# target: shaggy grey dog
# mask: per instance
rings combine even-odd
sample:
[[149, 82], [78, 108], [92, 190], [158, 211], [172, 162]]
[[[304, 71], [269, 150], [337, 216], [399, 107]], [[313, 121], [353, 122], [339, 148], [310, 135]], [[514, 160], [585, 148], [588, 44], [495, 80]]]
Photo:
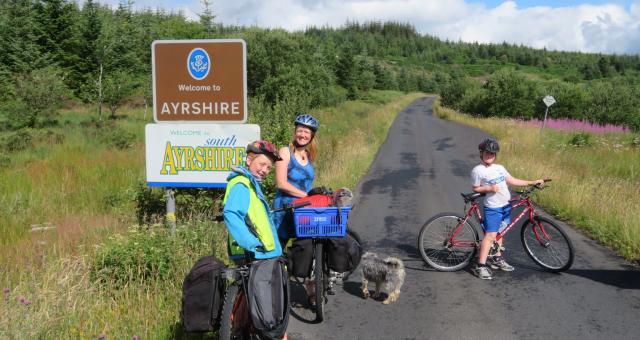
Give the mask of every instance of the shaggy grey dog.
[[397, 300], [400, 294], [400, 290], [405, 278], [405, 272], [402, 260], [395, 257], [387, 257], [383, 259], [378, 257], [376, 253], [367, 252], [362, 256], [360, 264], [362, 272], [362, 292], [365, 299], [369, 297], [370, 293], [368, 287], [369, 281], [375, 282], [376, 286], [373, 298], [378, 298], [380, 294], [380, 288], [384, 284], [389, 296], [383, 301], [383, 304], [388, 304]]

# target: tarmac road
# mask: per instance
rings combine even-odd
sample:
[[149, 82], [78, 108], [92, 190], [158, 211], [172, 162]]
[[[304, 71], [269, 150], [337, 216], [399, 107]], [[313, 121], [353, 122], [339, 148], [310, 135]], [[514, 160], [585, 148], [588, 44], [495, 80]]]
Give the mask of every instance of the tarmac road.
[[516, 269], [512, 273], [496, 272], [492, 281], [477, 280], [467, 269], [452, 273], [434, 271], [423, 262], [416, 247], [419, 230], [428, 218], [440, 212], [463, 212], [463, 202], [459, 193], [471, 191], [470, 171], [478, 162], [477, 144], [487, 135], [480, 130], [434, 117], [431, 108], [434, 98], [424, 96], [399, 113], [367, 174], [362, 179], [355, 191], [355, 206], [349, 217], [349, 226], [361, 235], [366, 250], [399, 257], [405, 261], [406, 277], [399, 300], [390, 305], [361, 297], [359, 273], [355, 273], [337, 289], [337, 294], [330, 297], [325, 309], [325, 320], [319, 324], [313, 323], [314, 315], [306, 306], [304, 292], [300, 286], [292, 284], [292, 311], [288, 331], [289, 339], [547, 339], [640, 339], [640, 272], [630, 264], [562, 222], [559, 223], [571, 238], [576, 252], [574, 264], [569, 271], [559, 274], [546, 272], [531, 261], [521, 248], [518, 226], [506, 235], [507, 259]]

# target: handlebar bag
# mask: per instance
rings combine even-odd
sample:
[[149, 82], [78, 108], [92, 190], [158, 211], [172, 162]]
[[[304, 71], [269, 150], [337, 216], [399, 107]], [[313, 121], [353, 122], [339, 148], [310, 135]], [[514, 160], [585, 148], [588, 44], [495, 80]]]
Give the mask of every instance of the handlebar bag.
[[212, 256], [206, 256], [199, 259], [185, 277], [183, 284], [181, 319], [185, 331], [190, 332], [209, 332], [218, 329], [222, 310], [225, 281], [221, 276], [221, 270], [227, 267], [221, 261]]

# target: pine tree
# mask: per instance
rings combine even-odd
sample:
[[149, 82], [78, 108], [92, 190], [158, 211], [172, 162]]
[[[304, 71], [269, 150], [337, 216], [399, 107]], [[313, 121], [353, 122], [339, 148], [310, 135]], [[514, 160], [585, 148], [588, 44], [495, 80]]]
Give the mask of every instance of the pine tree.
[[[79, 10], [76, 3], [68, 0], [41, 0], [36, 3], [37, 23], [39, 36], [38, 43], [42, 51], [51, 57], [52, 62], [66, 70], [71, 71], [80, 60], [79, 49], [80, 42], [76, 23], [80, 16]], [[77, 87], [76, 79], [70, 76], [69, 81], [71, 87]]]
[[33, 3], [29, 0], [7, 0], [0, 3], [0, 12], [5, 12], [4, 16], [5, 20], [0, 21], [0, 64], [4, 65], [7, 71], [11, 73], [27, 73], [34, 69], [40, 68], [48, 64], [49, 60], [41, 51], [37, 43], [38, 37], [35, 32], [37, 32], [37, 26], [32, 15], [33, 11]]
[[80, 35], [80, 40], [78, 52], [79, 61], [71, 68], [73, 69], [71, 77], [74, 79], [74, 83], [78, 84], [74, 89], [78, 95], [86, 100], [93, 97], [95, 77], [99, 72], [98, 51], [98, 42], [100, 35], [102, 24], [98, 14], [98, 7], [92, 0], [88, 0], [84, 3], [81, 14]]
[[200, 23], [202, 24], [208, 36], [213, 33], [215, 28], [214, 24], [214, 20], [215, 16], [211, 8], [212, 4], [212, 0], [201, 0], [201, 2], [204, 7], [203, 14], [198, 14]]

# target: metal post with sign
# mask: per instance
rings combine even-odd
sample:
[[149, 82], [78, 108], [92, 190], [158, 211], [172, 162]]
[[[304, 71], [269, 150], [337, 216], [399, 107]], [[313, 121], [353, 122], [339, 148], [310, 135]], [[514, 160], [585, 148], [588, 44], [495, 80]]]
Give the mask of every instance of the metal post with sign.
[[167, 221], [175, 231], [175, 204], [172, 188], [184, 187], [223, 188], [233, 166], [244, 165], [246, 144], [261, 138], [259, 125], [246, 124], [248, 113], [246, 65], [246, 43], [240, 39], [208, 39], [204, 40], [157, 40], [152, 43], [152, 72], [154, 124], [147, 124], [145, 131], [147, 185], [167, 188]]
[[546, 106], [545, 113], [542, 126], [540, 132], [542, 133], [543, 130], [546, 124], [546, 123], [549, 107], [556, 103], [555, 97], [548, 95], [543, 98], [543, 102], [544, 102]]

